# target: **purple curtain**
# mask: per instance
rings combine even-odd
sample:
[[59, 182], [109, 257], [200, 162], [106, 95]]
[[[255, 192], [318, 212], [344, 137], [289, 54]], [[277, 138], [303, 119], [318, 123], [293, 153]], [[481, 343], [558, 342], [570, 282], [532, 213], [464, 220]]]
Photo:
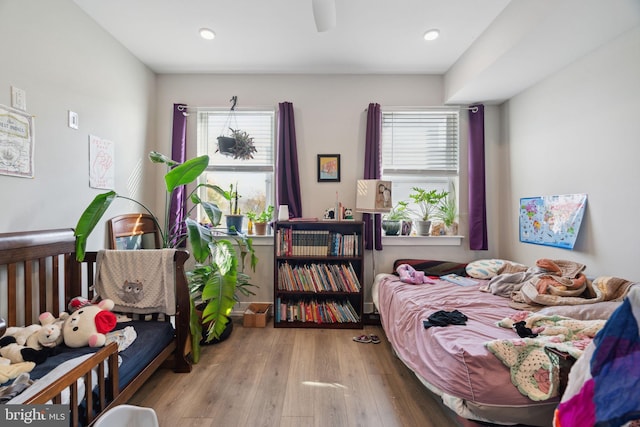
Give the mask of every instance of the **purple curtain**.
[[469, 115], [468, 177], [469, 193], [469, 238], [471, 250], [488, 250], [486, 207], [485, 166], [485, 152], [484, 148], [485, 144], [484, 123], [484, 104], [470, 106]]
[[276, 172], [276, 205], [288, 205], [290, 217], [302, 217], [302, 207], [297, 152], [294, 113], [293, 104], [289, 102], [279, 103], [279, 109], [277, 133]]
[[[173, 192], [170, 205], [168, 223], [168, 228], [166, 231], [171, 237], [168, 243], [174, 248], [179, 242], [181, 247], [184, 247], [185, 243], [184, 239], [180, 239], [186, 232], [186, 226], [183, 220], [185, 216], [186, 209], [185, 190], [185, 186], [181, 186]], [[173, 117], [172, 145], [171, 156], [172, 160], [182, 163], [186, 160], [186, 140], [187, 118], [185, 114], [187, 105], [183, 104], [174, 104]], [[184, 109], [180, 111], [179, 107]]]
[[[367, 110], [366, 137], [365, 154], [364, 175], [364, 179], [379, 179], [381, 176], [381, 110], [380, 104], [374, 103], [370, 103]], [[373, 227], [375, 227], [375, 250], [382, 250], [381, 225], [381, 214], [363, 214], [364, 228], [365, 250], [373, 250]], [[373, 216], [375, 225], [371, 223]]]

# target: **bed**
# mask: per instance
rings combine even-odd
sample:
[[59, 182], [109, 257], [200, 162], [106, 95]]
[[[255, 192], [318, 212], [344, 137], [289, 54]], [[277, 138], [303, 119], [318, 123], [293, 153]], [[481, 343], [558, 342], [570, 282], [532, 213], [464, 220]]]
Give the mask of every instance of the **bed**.
[[[445, 404], [463, 419], [509, 425], [520, 424], [535, 426], [551, 426], [561, 390], [552, 396], [534, 400], [514, 386], [513, 371], [489, 349], [488, 343], [509, 342], [519, 338], [512, 328], [497, 325], [506, 319], [522, 317], [523, 311], [515, 307], [512, 300], [486, 291], [489, 280], [475, 278], [463, 286], [441, 278], [449, 274], [466, 277], [466, 264], [437, 261], [405, 259], [395, 261], [394, 271], [408, 263], [418, 271], [424, 271], [429, 278], [416, 284], [401, 280], [398, 274], [378, 274], [372, 288], [373, 302], [379, 312], [383, 329], [395, 353], [432, 392], [440, 396]], [[588, 307], [598, 314], [592, 317], [606, 318], [622, 303], [610, 301]], [[455, 317], [448, 323], [433, 313], [462, 313], [466, 318], [465, 324], [456, 324]], [[563, 376], [559, 365], [548, 369], [552, 375]], [[552, 352], [548, 356], [554, 360], [560, 355], [566, 355], [566, 351]], [[561, 310], [560, 306], [541, 309], [539, 316], [544, 316], [543, 311]], [[571, 307], [578, 312], [581, 307]]]
[[[115, 342], [99, 348], [84, 347], [77, 349], [67, 348], [63, 345], [56, 347], [44, 363], [36, 365], [28, 374], [35, 383], [8, 403], [42, 404], [47, 403], [68, 403], [70, 407], [70, 425], [90, 425], [102, 412], [127, 401], [160, 366], [170, 367], [177, 373], [187, 373], [191, 371], [189, 348], [189, 294], [183, 265], [190, 255], [185, 250], [176, 250], [173, 258], [173, 271], [175, 275], [175, 314], [171, 316], [159, 312], [143, 316], [120, 312], [115, 330], [133, 329], [135, 338], [124, 351], [119, 351], [119, 344]], [[98, 253], [88, 252], [83, 263], [75, 260], [75, 240], [72, 228], [0, 234], [0, 301], [4, 301], [1, 313], [8, 326], [38, 323], [38, 314], [48, 311], [57, 317], [74, 297], [92, 298]], [[55, 367], [65, 366], [61, 374], [56, 374]]]

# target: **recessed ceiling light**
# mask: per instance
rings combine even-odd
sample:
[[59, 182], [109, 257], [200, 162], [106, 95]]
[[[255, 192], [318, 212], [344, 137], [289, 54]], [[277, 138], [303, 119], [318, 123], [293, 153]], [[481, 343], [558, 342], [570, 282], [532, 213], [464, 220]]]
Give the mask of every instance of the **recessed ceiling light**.
[[425, 40], [430, 41], [437, 39], [439, 36], [439, 30], [437, 29], [432, 29], [425, 32], [424, 37]]
[[201, 28], [199, 31], [200, 36], [204, 39], [207, 40], [213, 40], [215, 37], [215, 33], [211, 29], [205, 28]]

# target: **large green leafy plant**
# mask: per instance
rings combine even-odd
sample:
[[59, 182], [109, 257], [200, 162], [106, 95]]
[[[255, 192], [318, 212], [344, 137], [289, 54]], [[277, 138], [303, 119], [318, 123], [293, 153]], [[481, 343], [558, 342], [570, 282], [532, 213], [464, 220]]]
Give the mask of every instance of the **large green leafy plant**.
[[[257, 261], [251, 239], [242, 234], [233, 235], [236, 244], [240, 249], [240, 257], [231, 240], [215, 237], [211, 227], [219, 225], [222, 213], [216, 204], [204, 201], [197, 195], [202, 186], [220, 193], [225, 193], [219, 186], [208, 184], [198, 184], [189, 195], [192, 206], [174, 226], [170, 226], [169, 215], [170, 203], [173, 192], [182, 186], [193, 183], [205, 170], [209, 162], [207, 155], [194, 158], [181, 163], [172, 160], [161, 153], [152, 152], [148, 155], [152, 162], [166, 165], [167, 171], [164, 177], [166, 192], [164, 226], [161, 226], [157, 216], [143, 204], [138, 201], [111, 191], [97, 195], [82, 214], [75, 228], [76, 244], [76, 259], [83, 261], [88, 237], [97, 225], [113, 201], [118, 198], [129, 200], [139, 205], [152, 216], [161, 234], [164, 248], [180, 247], [187, 239], [196, 264], [194, 269], [186, 273], [189, 279], [191, 295], [191, 307], [190, 326], [192, 338], [193, 363], [199, 362], [200, 352], [200, 338], [202, 334], [202, 323], [210, 323], [207, 340], [218, 339], [224, 330], [230, 314], [238, 299], [236, 292], [246, 295], [253, 294], [249, 289], [249, 276], [244, 273], [244, 263], [246, 256], [250, 255], [250, 266], [254, 272]], [[212, 226], [204, 225], [190, 217], [198, 207], [202, 208]], [[201, 320], [195, 309], [195, 301], [200, 301], [205, 305]]]

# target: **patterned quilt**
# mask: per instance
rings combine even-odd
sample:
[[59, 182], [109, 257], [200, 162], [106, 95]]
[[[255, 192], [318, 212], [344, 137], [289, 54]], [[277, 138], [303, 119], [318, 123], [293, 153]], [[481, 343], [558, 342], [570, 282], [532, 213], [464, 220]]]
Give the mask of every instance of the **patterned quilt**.
[[596, 334], [604, 327], [605, 320], [578, 320], [567, 317], [541, 315], [529, 312], [521, 312], [517, 316], [501, 320], [497, 325], [507, 328], [512, 328], [515, 322], [523, 320], [526, 326], [537, 337], [531, 337], [494, 340], [490, 341], [485, 344], [490, 351], [510, 369], [511, 381], [522, 394], [535, 401], [545, 400], [558, 395], [559, 379], [559, 363], [558, 356], [545, 350], [551, 348], [565, 352], [578, 359]]

